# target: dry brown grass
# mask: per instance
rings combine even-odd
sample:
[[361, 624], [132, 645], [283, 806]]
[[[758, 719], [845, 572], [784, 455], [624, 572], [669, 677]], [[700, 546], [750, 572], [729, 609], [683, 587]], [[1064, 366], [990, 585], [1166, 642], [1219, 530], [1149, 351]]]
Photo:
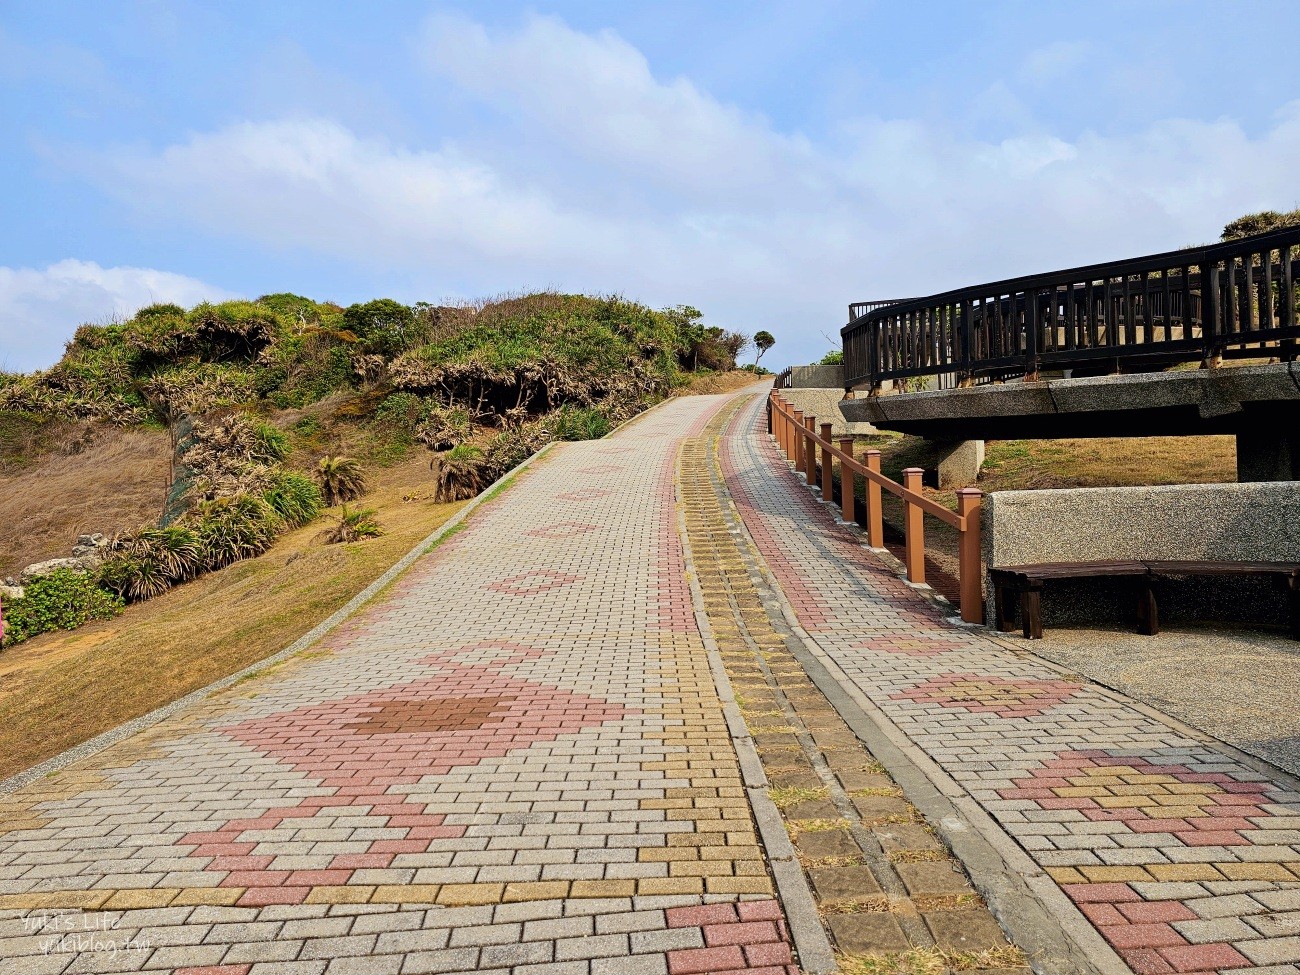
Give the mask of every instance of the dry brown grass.
[[774, 380], [773, 376], [757, 376], [753, 373], [745, 370], [734, 370], [727, 372], [714, 372], [690, 374], [688, 383], [674, 392], [675, 396], [692, 395], [707, 395], [729, 393], [763, 381], [769, 388]]
[[133, 529], [159, 518], [170, 475], [170, 441], [166, 432], [104, 428], [95, 433], [89, 446], [77, 453], [51, 452], [43, 455], [18, 472], [0, 476], [0, 577], [14, 574], [26, 564], [68, 555], [79, 534]]
[[320, 536], [325, 518], [281, 538], [267, 555], [236, 564], [179, 587], [154, 600], [132, 606], [115, 620], [87, 625], [74, 632], [45, 634], [0, 654], [0, 777], [17, 772], [272, 654], [297, 639], [375, 579], [420, 540], [460, 508], [459, 504], [433, 504], [426, 460], [418, 457], [377, 474], [364, 505], [378, 508], [387, 535], [351, 545], [327, 545]]

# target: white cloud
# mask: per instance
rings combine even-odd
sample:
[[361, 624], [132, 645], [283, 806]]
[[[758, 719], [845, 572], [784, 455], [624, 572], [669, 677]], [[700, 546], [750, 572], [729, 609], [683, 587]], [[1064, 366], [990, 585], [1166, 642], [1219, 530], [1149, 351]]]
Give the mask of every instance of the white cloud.
[[183, 275], [148, 268], [126, 267], [101, 267], [98, 263], [67, 259], [42, 269], [0, 267], [0, 370], [23, 371], [47, 367], [58, 360], [65, 342], [79, 323], [102, 323], [129, 316], [142, 306], [158, 302], [173, 302], [187, 306], [206, 300], [218, 300], [233, 296], [224, 290]]
[[821, 163], [803, 137], [775, 133], [763, 117], [717, 101], [685, 78], [657, 80], [643, 54], [610, 30], [587, 34], [571, 29], [557, 18], [533, 16], [516, 35], [490, 36], [482, 26], [455, 14], [432, 16], [426, 26], [424, 51], [429, 67], [464, 90], [485, 99], [515, 117], [535, 120], [584, 155], [633, 171], [643, 178], [679, 191], [732, 198], [766, 191], [776, 182], [785, 182], [787, 193], [820, 176]]
[[1231, 120], [1167, 120], [1129, 134], [1056, 136], [1025, 122], [1010, 137], [985, 142], [960, 134], [956, 125], [930, 119], [851, 118], [817, 144], [713, 98], [686, 79], [657, 80], [642, 53], [612, 33], [582, 34], [551, 18], [533, 18], [515, 33], [497, 36], [468, 21], [439, 17], [430, 22], [425, 41], [430, 63], [469, 95], [507, 110], [493, 149], [450, 141], [420, 149], [362, 137], [330, 118], [248, 122], [200, 134], [161, 150], [102, 153], [87, 171], [141, 211], [274, 248], [307, 250], [390, 271], [403, 267], [422, 297], [438, 297], [450, 278], [485, 292], [542, 285], [630, 294], [654, 304], [695, 303], [721, 324], [775, 332], [781, 355], [795, 361], [825, 351], [818, 333], [836, 330], [848, 301], [937, 291], [976, 282], [1150, 252], [1214, 238], [1223, 222], [1245, 211], [1294, 204], [1293, 160], [1300, 156], [1300, 101], [1284, 107], [1269, 130], [1250, 136]]

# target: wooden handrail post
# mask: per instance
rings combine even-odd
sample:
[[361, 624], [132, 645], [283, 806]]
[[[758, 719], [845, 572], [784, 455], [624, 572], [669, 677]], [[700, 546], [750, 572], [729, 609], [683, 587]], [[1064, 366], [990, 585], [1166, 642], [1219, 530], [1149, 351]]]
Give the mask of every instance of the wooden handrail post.
[[[856, 473], [841, 460], [840, 470], [841, 474], [841, 516], [843, 521], [850, 522], [854, 521], [856, 488]], [[838, 444], [840, 452], [850, 457], [853, 455], [853, 438], [840, 438]]]
[[[905, 497], [904, 501], [905, 523], [905, 563], [908, 581], [919, 585], [925, 582], [925, 560], [923, 510]], [[903, 471], [905, 489], [910, 492], [921, 494], [924, 469], [912, 467]]]
[[831, 448], [832, 424], [828, 422], [820, 424], [821, 439], [826, 442], [821, 451], [822, 467], [821, 479], [822, 483], [822, 500], [829, 503], [833, 500], [833, 459], [830, 452]]
[[805, 483], [810, 487], [816, 482], [817, 468], [817, 462], [816, 445], [814, 439], [816, 428], [816, 415], [805, 416], [804, 448], [805, 456]]
[[[884, 547], [883, 528], [882, 489], [876, 481], [868, 478], [865, 485], [866, 495], [868, 545], [874, 548]], [[868, 449], [865, 456], [868, 469], [878, 475], [881, 471], [881, 452], [876, 449]]]
[[[779, 445], [785, 456], [788, 460], [792, 459], [789, 438], [790, 421], [787, 413], [783, 410], [779, 415], [780, 422], [779, 429]], [[788, 404], [782, 403], [783, 408], [788, 410]]]
[[959, 558], [961, 619], [969, 623], [984, 623], [984, 606], [982, 590], [981, 541], [981, 508], [983, 492], [976, 488], [967, 487], [957, 490], [957, 512], [963, 519], [964, 529], [960, 532]]
[[805, 460], [803, 446], [803, 437], [802, 430], [804, 422], [803, 412], [797, 409], [793, 411], [795, 429], [792, 432], [792, 447], [795, 470], [801, 473], [805, 471]]

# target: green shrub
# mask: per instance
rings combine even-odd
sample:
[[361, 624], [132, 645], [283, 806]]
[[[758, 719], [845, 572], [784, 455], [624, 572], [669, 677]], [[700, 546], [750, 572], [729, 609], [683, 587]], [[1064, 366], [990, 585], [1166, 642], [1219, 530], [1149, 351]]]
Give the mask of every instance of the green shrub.
[[396, 355], [410, 346], [418, 336], [418, 323], [413, 309], [392, 299], [379, 299], [361, 304], [354, 304], [343, 312], [343, 325], [361, 339], [368, 351], [386, 356]]
[[429, 405], [419, 396], [410, 392], [398, 391], [387, 396], [375, 411], [374, 419], [380, 423], [413, 432], [429, 415]]
[[282, 461], [289, 455], [290, 445], [288, 436], [272, 424], [264, 422], [258, 422], [253, 425], [255, 445], [249, 459], [262, 463], [273, 463]]
[[557, 439], [575, 441], [598, 439], [609, 433], [611, 423], [601, 410], [591, 407], [577, 407], [566, 405], [551, 415], [549, 422], [551, 431]]
[[203, 547], [204, 566], [209, 572], [258, 555], [266, 551], [284, 526], [283, 520], [267, 501], [256, 495], [242, 494], [202, 503], [193, 514], [192, 528]]
[[11, 646], [42, 633], [57, 630], [71, 630], [91, 620], [109, 619], [119, 614], [123, 607], [122, 599], [98, 586], [90, 575], [66, 569], [60, 569], [33, 580], [25, 587], [23, 598], [4, 602], [5, 629], [4, 646]]
[[353, 542], [383, 535], [385, 531], [375, 518], [376, 511], [372, 509], [364, 509], [350, 512], [344, 504], [339, 522], [329, 531], [326, 537], [327, 542], [332, 544]]
[[160, 595], [174, 585], [201, 573], [204, 562], [203, 546], [194, 531], [181, 525], [170, 525], [165, 527], [148, 527], [116, 540], [112, 552], [100, 569], [100, 584], [130, 602], [136, 602]]
[[273, 477], [273, 485], [263, 493], [263, 497], [273, 510], [291, 527], [298, 527], [311, 521], [318, 515], [323, 505], [322, 493], [313, 481], [301, 474], [289, 472], [277, 472]]

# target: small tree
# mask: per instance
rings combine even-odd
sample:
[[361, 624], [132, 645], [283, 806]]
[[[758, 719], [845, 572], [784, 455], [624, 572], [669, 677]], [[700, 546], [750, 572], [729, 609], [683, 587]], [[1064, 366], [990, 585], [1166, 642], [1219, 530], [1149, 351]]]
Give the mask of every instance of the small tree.
[[755, 367], [766, 352], [775, 345], [776, 340], [772, 334], [765, 330], [759, 330], [754, 335], [752, 340], [756, 350]]
[[389, 357], [397, 355], [408, 347], [417, 335], [417, 321], [415, 312], [409, 307], [391, 299], [378, 299], [362, 304], [354, 304], [343, 312], [343, 324], [362, 341], [367, 349], [373, 353]]
[[324, 456], [312, 474], [321, 491], [326, 505], [330, 506], [353, 500], [362, 494], [366, 487], [366, 480], [363, 468], [357, 460], [341, 456]]

